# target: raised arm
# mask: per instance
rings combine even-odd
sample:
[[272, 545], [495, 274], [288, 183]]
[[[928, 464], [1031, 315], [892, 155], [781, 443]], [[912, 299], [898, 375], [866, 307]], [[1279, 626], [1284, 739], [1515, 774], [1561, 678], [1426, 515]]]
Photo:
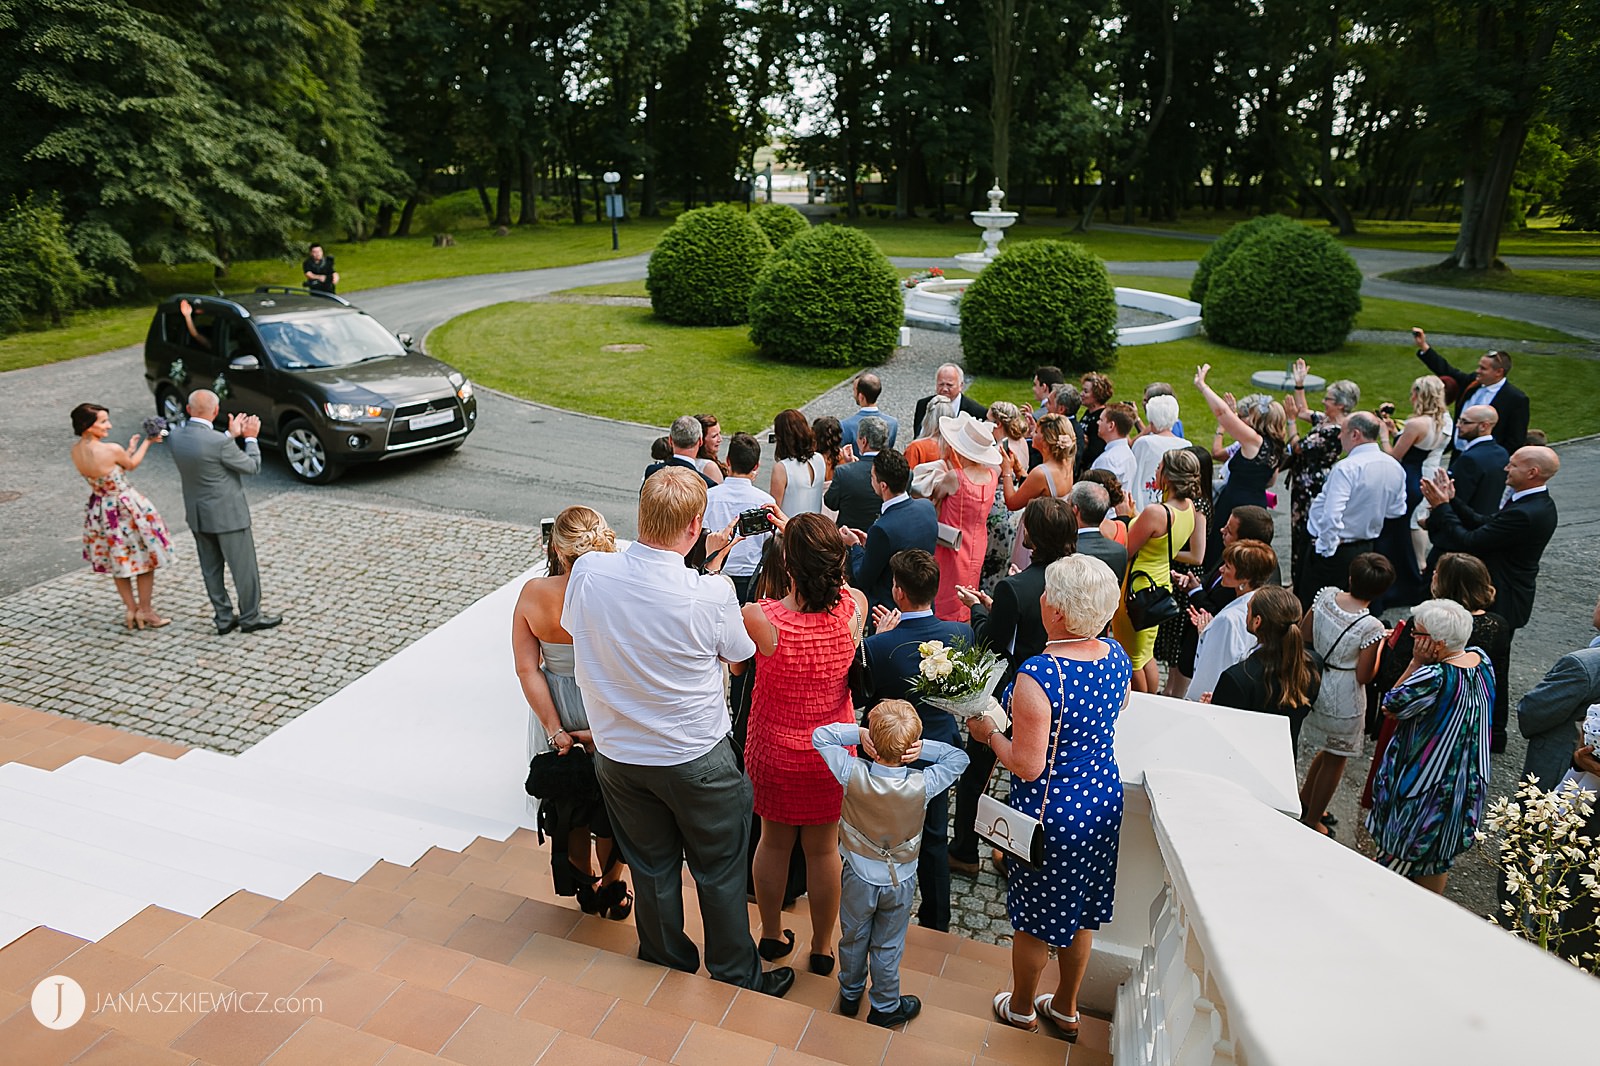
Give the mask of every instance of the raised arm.
[[1231, 406], [1209, 386], [1206, 380], [1211, 364], [1204, 364], [1196, 369], [1194, 383], [1217, 420], [1220, 428], [1240, 444], [1242, 454], [1247, 459], [1254, 458], [1262, 444], [1262, 437], [1255, 429], [1237, 415]]

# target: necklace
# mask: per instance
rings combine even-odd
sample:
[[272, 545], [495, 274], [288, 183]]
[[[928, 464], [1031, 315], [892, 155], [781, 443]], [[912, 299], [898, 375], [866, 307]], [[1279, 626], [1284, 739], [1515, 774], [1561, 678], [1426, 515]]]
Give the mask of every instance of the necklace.
[[1095, 636], [1087, 636], [1085, 637], [1071, 637], [1048, 641], [1046, 647], [1058, 644], [1071, 644], [1082, 643], [1100, 639]]

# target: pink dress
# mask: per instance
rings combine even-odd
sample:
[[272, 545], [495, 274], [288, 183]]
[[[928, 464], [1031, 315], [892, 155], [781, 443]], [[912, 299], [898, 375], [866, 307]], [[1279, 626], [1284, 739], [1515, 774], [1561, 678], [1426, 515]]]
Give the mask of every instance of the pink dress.
[[970, 611], [955, 594], [956, 585], [978, 587], [988, 542], [988, 517], [993, 504], [997, 475], [992, 468], [982, 468], [986, 476], [980, 481], [971, 480], [965, 467], [958, 469], [958, 489], [939, 502], [938, 521], [962, 530], [961, 546], [958, 550], [939, 545], [934, 555], [941, 575], [934, 607], [935, 615], [942, 620], [967, 622]]
[[846, 591], [832, 610], [824, 612], [792, 612], [778, 600], [762, 599], [758, 605], [779, 632], [778, 646], [771, 657], [758, 654], [745, 753], [746, 769], [754, 788], [754, 812], [766, 820], [793, 826], [826, 824], [839, 820], [844, 790], [813, 747], [812, 732], [820, 725], [855, 722], [847, 675], [856, 647], [850, 624], [857, 604]]

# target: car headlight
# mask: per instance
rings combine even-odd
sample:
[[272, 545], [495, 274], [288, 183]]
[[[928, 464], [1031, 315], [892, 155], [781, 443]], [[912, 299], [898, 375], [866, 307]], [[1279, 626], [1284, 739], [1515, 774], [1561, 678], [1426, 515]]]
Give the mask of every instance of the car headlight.
[[474, 391], [471, 383], [467, 380], [463, 380], [457, 390], [456, 395], [463, 401], [471, 399]]
[[383, 410], [382, 406], [327, 402], [323, 406], [328, 416], [332, 419], [338, 421], [353, 421], [374, 420], [382, 418]]

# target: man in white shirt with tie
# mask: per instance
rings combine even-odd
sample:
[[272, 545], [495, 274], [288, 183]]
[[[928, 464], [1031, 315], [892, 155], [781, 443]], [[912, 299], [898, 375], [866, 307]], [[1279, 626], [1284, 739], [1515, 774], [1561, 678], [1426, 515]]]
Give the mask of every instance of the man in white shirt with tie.
[[1357, 555], [1370, 550], [1386, 519], [1402, 517], [1406, 512], [1405, 472], [1401, 464], [1377, 445], [1382, 426], [1371, 412], [1357, 412], [1348, 418], [1339, 439], [1347, 455], [1331, 469], [1323, 488], [1308, 510], [1307, 527], [1312, 543], [1294, 591], [1306, 607], [1323, 586], [1347, 587], [1349, 562]]

